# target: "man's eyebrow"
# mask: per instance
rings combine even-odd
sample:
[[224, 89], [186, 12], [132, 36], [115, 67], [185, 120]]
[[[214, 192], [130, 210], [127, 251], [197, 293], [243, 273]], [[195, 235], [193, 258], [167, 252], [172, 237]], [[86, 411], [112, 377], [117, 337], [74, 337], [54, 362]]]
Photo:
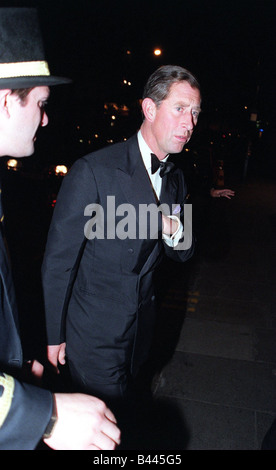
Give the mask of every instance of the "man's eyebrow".
[[[180, 106], [181, 108], [181, 106], [185, 107], [190, 106], [190, 103], [183, 101], [177, 101], [175, 104], [175, 106]], [[201, 111], [201, 107], [199, 105], [195, 105], [193, 106], [192, 104], [192, 108], [198, 110], [200, 113]]]

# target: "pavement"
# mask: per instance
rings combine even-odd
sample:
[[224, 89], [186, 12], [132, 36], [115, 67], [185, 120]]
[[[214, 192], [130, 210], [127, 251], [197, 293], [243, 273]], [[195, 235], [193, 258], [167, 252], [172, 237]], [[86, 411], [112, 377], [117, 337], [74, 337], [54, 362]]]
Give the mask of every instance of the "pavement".
[[[276, 297], [275, 292], [276, 240], [276, 182], [269, 177], [253, 176], [234, 184], [235, 197], [230, 200], [224, 198], [199, 200], [193, 209], [198, 237], [198, 248], [193, 258], [183, 265], [171, 265], [169, 261], [164, 265], [160, 290], [163, 294], [160, 307], [159, 327], [153, 352], [154, 376], [152, 387], [155, 401], [163, 412], [163, 442], [158, 443], [161, 449], [198, 450], [259, 450], [266, 433], [276, 416]], [[160, 431], [160, 421], [153, 432]]]

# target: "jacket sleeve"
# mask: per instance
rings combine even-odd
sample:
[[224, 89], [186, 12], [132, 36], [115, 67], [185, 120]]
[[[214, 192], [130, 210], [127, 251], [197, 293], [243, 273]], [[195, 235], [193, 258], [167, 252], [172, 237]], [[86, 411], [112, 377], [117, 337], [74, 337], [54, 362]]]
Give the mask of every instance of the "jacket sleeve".
[[42, 277], [47, 335], [49, 345], [56, 345], [65, 341], [63, 329], [63, 316], [74, 278], [74, 269], [77, 265], [82, 246], [85, 242], [84, 228], [88, 218], [84, 216], [85, 207], [90, 203], [96, 202], [97, 193], [93, 173], [85, 159], [80, 159], [75, 162], [69, 173], [65, 178], [58, 195], [57, 201], [48, 235], [42, 268]]
[[33, 450], [41, 439], [50, 420], [52, 413], [53, 400], [51, 392], [39, 388], [34, 386], [19, 382], [12, 377], [4, 373], [0, 372], [0, 450]]

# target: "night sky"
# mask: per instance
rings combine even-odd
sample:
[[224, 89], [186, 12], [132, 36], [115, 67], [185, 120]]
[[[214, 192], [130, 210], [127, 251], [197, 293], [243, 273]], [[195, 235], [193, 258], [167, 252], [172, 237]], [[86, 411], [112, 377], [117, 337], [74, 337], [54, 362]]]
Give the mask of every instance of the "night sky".
[[[223, 114], [238, 116], [247, 105], [248, 113], [258, 110], [258, 118], [267, 122], [275, 118], [274, 105], [275, 73], [275, 0], [131, 0], [48, 0], [10, 1], [0, 3], [4, 6], [35, 6], [38, 10], [44, 39], [46, 54], [52, 74], [71, 77], [74, 83], [68, 87], [56, 87], [52, 92], [54, 99], [49, 102], [50, 125], [40, 142], [43, 148], [48, 133], [73, 136], [71, 131], [77, 124], [87, 128], [87, 132], [98, 133], [102, 125], [103, 106], [106, 101], [132, 105], [141, 97], [144, 84], [150, 74], [159, 66], [165, 64], [177, 64], [189, 69], [197, 76], [202, 88], [203, 110], [211, 113], [216, 110]], [[125, 123], [127, 137], [139, 125], [138, 120], [132, 123], [129, 118]], [[156, 46], [162, 49], [162, 55], [156, 58], [152, 52]], [[131, 87], [122, 86], [124, 78], [131, 82]]]
[[[141, 95], [144, 83], [151, 72], [159, 65], [172, 63], [184, 66], [194, 72], [201, 83], [206, 103], [220, 104], [254, 102], [256, 86], [268, 87], [274, 67], [275, 9], [273, 0], [158, 0], [116, 0], [87, 0], [71, 1], [73, 0], [35, 1], [39, 8], [48, 55], [52, 60], [55, 69], [59, 74], [66, 73], [79, 83], [83, 83], [92, 88], [98, 87], [105, 89], [107, 97], [128, 72], [135, 91]], [[163, 50], [162, 57], [153, 57], [153, 50], [157, 46]], [[126, 56], [126, 50], [131, 50], [131, 56]]]

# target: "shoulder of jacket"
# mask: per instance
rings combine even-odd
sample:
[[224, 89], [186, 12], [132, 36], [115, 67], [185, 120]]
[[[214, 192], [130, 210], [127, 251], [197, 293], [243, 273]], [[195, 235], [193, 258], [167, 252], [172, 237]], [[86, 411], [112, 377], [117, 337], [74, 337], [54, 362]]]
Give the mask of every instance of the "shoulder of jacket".
[[119, 142], [103, 148], [89, 154], [88, 154], [80, 159], [78, 159], [84, 162], [89, 166], [93, 168], [96, 166], [101, 166], [99, 167], [106, 166], [111, 167], [118, 164], [118, 159], [123, 158], [126, 153], [129, 145], [129, 141], [122, 141], [124, 142]]

